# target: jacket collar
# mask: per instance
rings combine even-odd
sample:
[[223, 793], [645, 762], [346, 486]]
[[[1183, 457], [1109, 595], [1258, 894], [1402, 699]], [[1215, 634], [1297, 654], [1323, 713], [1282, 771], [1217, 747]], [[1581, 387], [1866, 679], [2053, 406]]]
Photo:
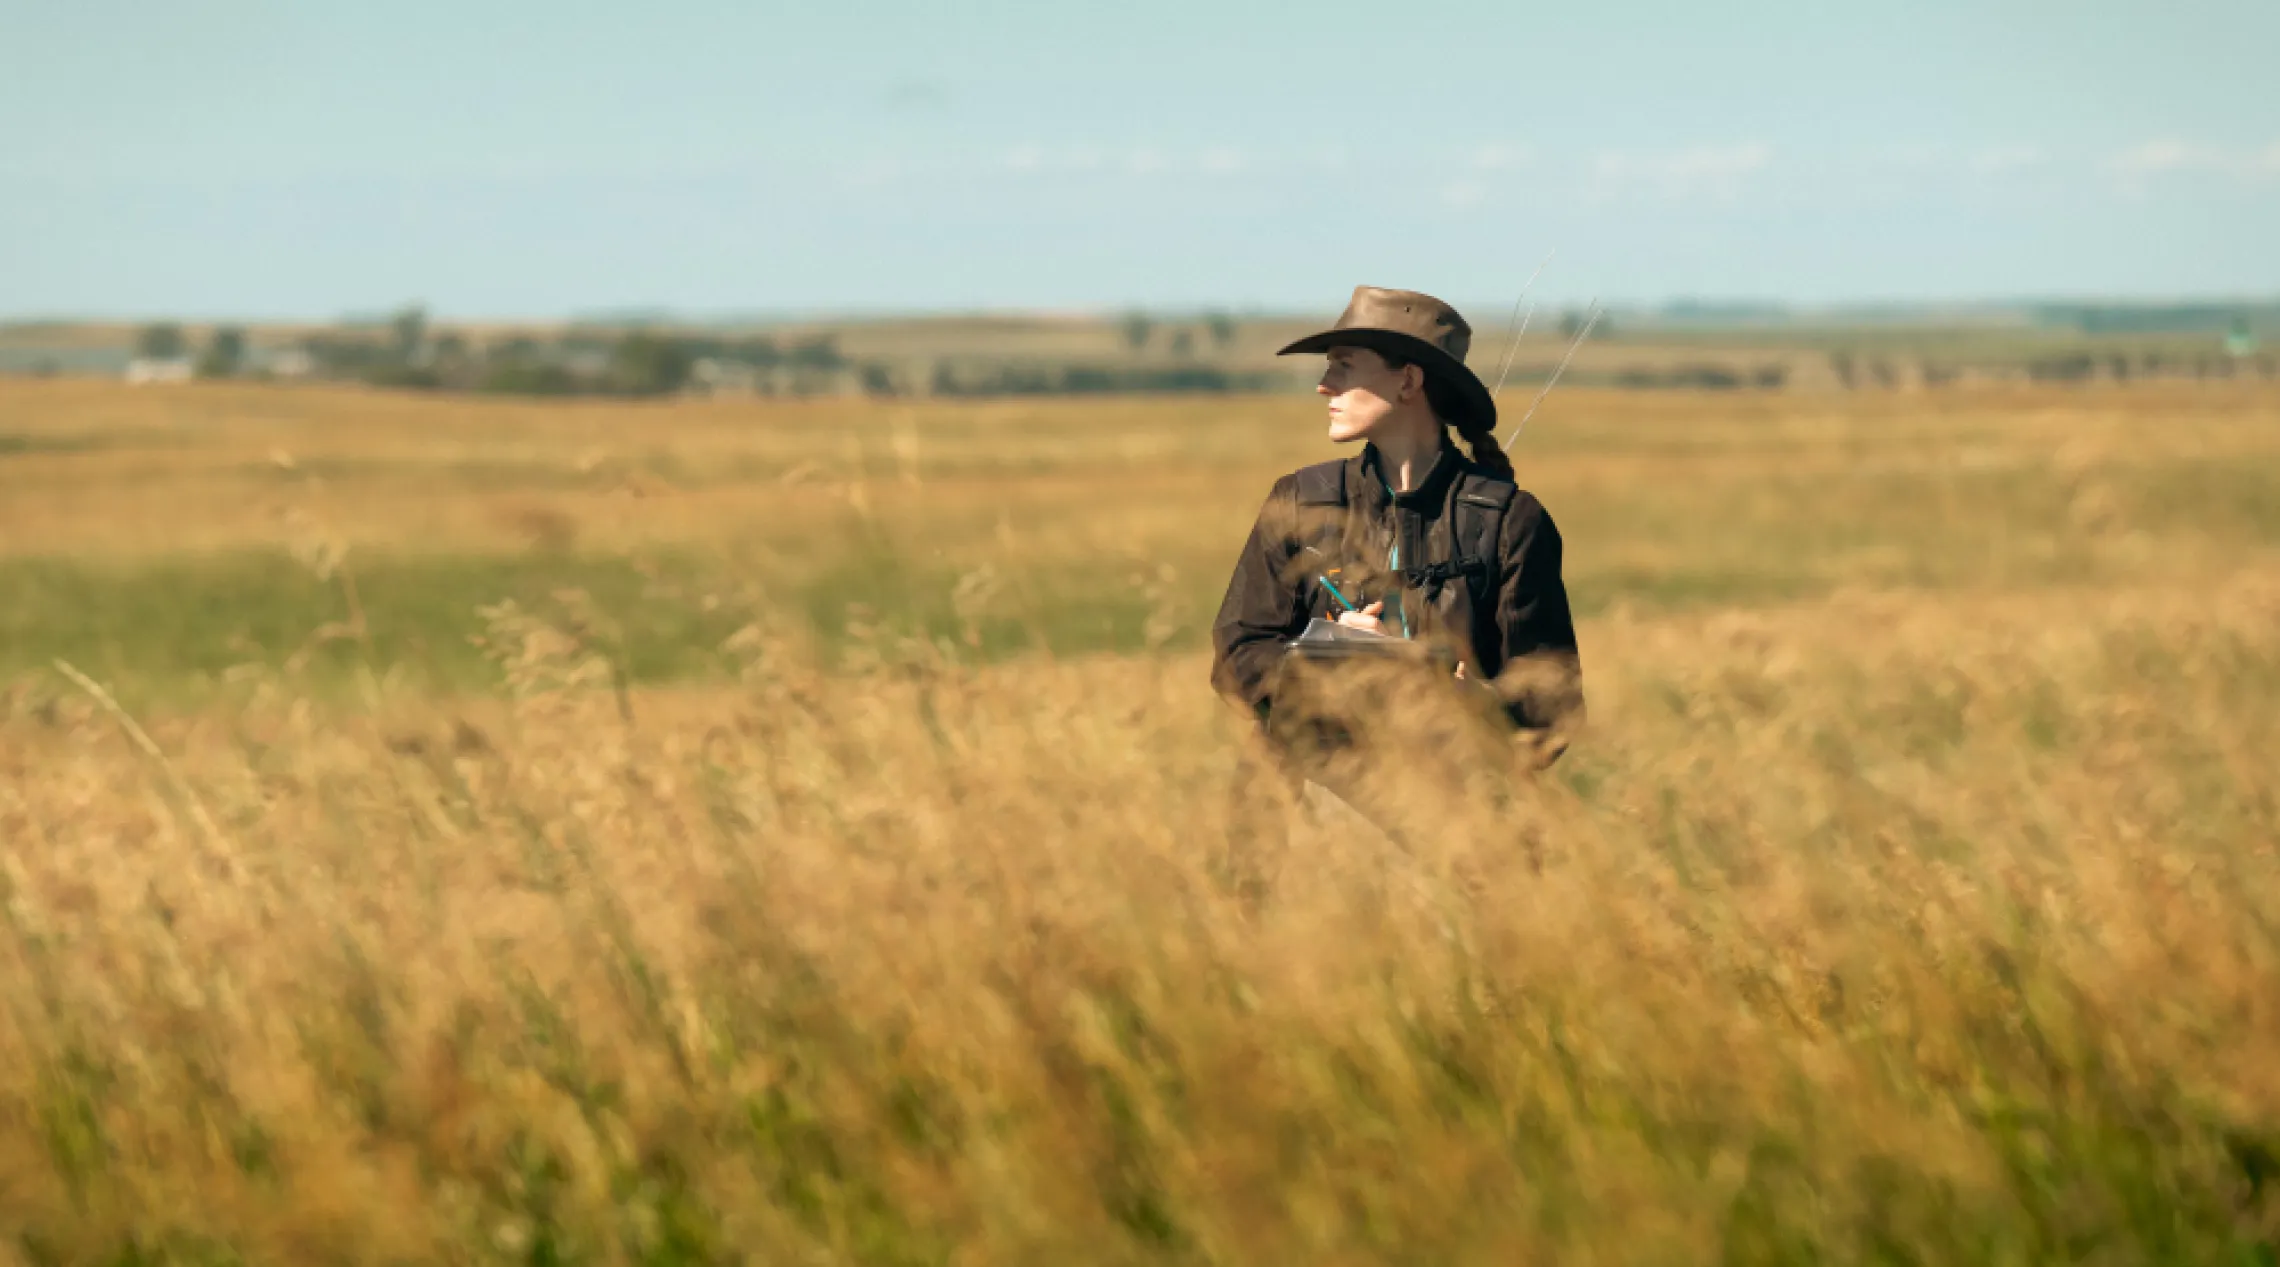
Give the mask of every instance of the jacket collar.
[[[1444, 435], [1433, 465], [1414, 489], [1390, 494], [1391, 505], [1409, 509], [1423, 509], [1440, 505], [1444, 501], [1449, 486], [1464, 467], [1464, 459]], [[1390, 483], [1383, 470], [1381, 457], [1374, 445], [1366, 445], [1358, 461], [1359, 494], [1372, 508], [1382, 508], [1389, 502]]]

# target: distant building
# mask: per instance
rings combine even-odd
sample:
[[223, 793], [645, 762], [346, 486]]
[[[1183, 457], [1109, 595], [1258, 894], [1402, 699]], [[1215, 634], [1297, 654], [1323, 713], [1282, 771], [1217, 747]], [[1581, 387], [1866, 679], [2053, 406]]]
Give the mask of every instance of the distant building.
[[279, 378], [303, 378], [312, 375], [317, 367], [314, 356], [304, 348], [293, 347], [281, 349], [268, 356], [262, 368], [268, 373]]
[[690, 387], [697, 392], [717, 396], [753, 396], [771, 394], [773, 390], [773, 378], [770, 372], [745, 363], [712, 357], [697, 358], [691, 368]]
[[189, 358], [156, 358], [138, 357], [128, 362], [124, 375], [125, 381], [132, 384], [173, 383], [186, 382], [194, 378], [194, 362]]
[[587, 378], [599, 378], [605, 376], [611, 368], [611, 353], [607, 348], [572, 349], [560, 358], [563, 366], [576, 376]]
[[2240, 318], [2235, 321], [2226, 337], [2225, 344], [2227, 352], [2234, 358], [2245, 358], [2257, 352], [2258, 343], [2246, 318]]

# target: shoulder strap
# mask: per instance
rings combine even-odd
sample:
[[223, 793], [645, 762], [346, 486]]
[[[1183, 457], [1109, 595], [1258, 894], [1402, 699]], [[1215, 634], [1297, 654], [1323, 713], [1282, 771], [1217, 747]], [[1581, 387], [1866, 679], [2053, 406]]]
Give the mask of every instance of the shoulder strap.
[[1454, 533], [1460, 556], [1470, 556], [1496, 563], [1502, 521], [1517, 495], [1516, 484], [1481, 472], [1467, 472], [1462, 476], [1456, 493]]
[[1498, 557], [1505, 527], [1505, 510], [1512, 510], [1512, 499], [1518, 496], [1518, 485], [1483, 472], [1464, 472], [1457, 482], [1457, 502], [1450, 512], [1456, 523], [1449, 526], [1456, 557], [1417, 571], [1413, 579], [1429, 592], [1440, 592], [1442, 584], [1460, 577], [1473, 592], [1473, 604], [1485, 603], [1504, 569], [1503, 559]]

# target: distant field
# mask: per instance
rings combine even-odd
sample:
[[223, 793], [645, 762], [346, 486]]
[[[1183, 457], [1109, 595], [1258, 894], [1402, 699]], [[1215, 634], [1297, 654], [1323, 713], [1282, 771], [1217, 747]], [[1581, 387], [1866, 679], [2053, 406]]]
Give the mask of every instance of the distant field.
[[1399, 842], [1316, 821], [1263, 779], [1247, 731], [1205, 691], [1203, 633], [1242, 534], [1275, 475], [1332, 453], [1306, 396], [1079, 401], [528, 403], [317, 388], [0, 381], [0, 1263], [731, 1263], [2273, 1262], [2280, 1237], [2280, 386], [2246, 384], [1828, 393], [1560, 391], [1513, 447], [1519, 470], [1564, 528], [1592, 716], [1579, 747], [1543, 776], [1480, 734], [1412, 746], [1384, 794]]
[[[182, 685], [244, 663], [278, 663], [360, 610], [362, 636], [313, 648], [313, 664], [338, 668], [360, 657], [460, 686], [476, 681], [481, 663], [466, 641], [483, 603], [582, 587], [621, 617], [632, 669], [646, 681], [704, 676], [719, 638], [755, 616], [832, 637], [859, 606], [894, 631], [949, 635], [961, 580], [993, 655], [1037, 644], [1061, 652], [1195, 646], [1248, 520], [1275, 473], [1330, 453], [1306, 397], [993, 404], [505, 403], [337, 390], [14, 383], [0, 390], [0, 674], [74, 654], [131, 683]], [[1562, 393], [1517, 446], [1521, 470], [1570, 535], [1570, 586], [1583, 613], [1806, 601], [1843, 591], [1997, 592], [2221, 577], [2280, 543], [2280, 391], [2169, 388], [1948, 396]]]

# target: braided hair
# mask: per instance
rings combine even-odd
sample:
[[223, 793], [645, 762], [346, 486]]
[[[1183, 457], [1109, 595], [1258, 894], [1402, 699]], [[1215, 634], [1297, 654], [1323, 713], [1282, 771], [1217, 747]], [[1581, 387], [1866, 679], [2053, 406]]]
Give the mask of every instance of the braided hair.
[[[1445, 421], [1458, 419], [1449, 423], [1470, 449], [1472, 461], [1491, 474], [1516, 483], [1515, 472], [1508, 455], [1499, 446], [1491, 422], [1471, 413], [1442, 379], [1427, 372], [1424, 384], [1428, 404], [1435, 416]], [[1380, 353], [1389, 368], [1398, 371], [1415, 363], [1392, 353]]]
[[1491, 422], [1472, 415], [1462, 415], [1466, 420], [1453, 424], [1458, 434], [1470, 448], [1473, 462], [1492, 474], [1508, 481], [1516, 481], [1516, 474], [1509, 457], [1498, 444]]

